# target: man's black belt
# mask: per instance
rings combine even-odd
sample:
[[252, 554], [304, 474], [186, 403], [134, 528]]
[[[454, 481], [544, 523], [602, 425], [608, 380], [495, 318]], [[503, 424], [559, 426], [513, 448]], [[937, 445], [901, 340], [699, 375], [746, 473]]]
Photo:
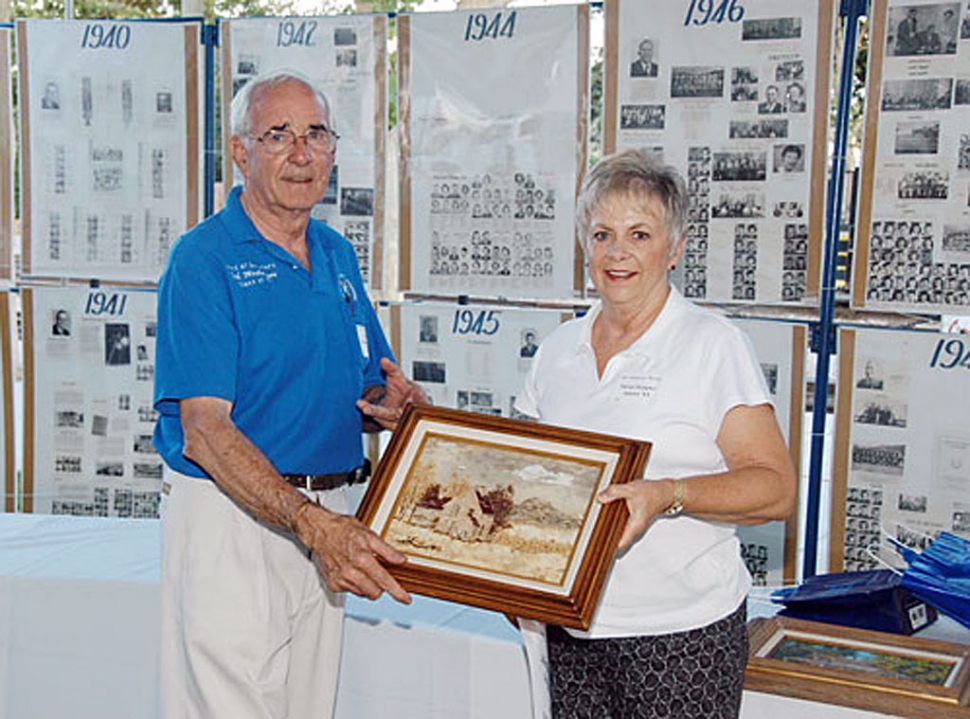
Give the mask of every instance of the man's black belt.
[[362, 465], [348, 472], [342, 473], [317, 475], [303, 474], [280, 474], [283, 479], [292, 486], [309, 491], [321, 491], [335, 489], [347, 485], [352, 485], [364, 482], [368, 479], [371, 473], [371, 465], [369, 460], [365, 459]]

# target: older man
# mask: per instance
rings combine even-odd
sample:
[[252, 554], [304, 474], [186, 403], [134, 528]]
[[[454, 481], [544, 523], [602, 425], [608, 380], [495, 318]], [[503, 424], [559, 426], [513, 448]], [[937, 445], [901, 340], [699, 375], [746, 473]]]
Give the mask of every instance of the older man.
[[403, 557], [350, 515], [347, 486], [366, 478], [360, 431], [393, 425], [405, 404], [424, 395], [398, 371], [361, 280], [352, 246], [332, 229], [310, 217], [312, 207], [323, 197], [335, 158], [336, 140], [326, 98], [299, 76], [283, 73], [251, 80], [233, 100], [231, 152], [245, 182], [231, 191], [224, 209], [183, 236], [173, 248], [159, 287], [155, 403], [160, 415], [154, 440], [167, 465], [163, 519], [161, 698], [163, 719], [267, 717], [297, 719], [331, 716], [337, 682], [344, 590], [375, 599], [386, 591], [400, 602], [410, 597], [381, 564], [403, 562]]

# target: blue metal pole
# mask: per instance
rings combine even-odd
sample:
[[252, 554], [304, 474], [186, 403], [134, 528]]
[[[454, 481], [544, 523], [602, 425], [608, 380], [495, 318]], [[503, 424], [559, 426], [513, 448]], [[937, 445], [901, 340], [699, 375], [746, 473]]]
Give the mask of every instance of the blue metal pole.
[[215, 102], [215, 49], [218, 44], [218, 24], [203, 24], [203, 34], [205, 53], [204, 82], [205, 104], [204, 129], [204, 171], [205, 179], [204, 202], [204, 216], [208, 217], [214, 213], [214, 199], [216, 163]]
[[844, 18], [844, 39], [835, 129], [833, 156], [826, 197], [826, 219], [820, 317], [813, 330], [813, 349], [817, 352], [806, 517], [803, 571], [803, 578], [813, 577], [817, 571], [817, 562], [821, 490], [830, 366], [831, 356], [837, 351], [834, 321], [835, 289], [847, 143], [859, 19], [867, 13], [867, 0], [841, 0], [840, 17]]

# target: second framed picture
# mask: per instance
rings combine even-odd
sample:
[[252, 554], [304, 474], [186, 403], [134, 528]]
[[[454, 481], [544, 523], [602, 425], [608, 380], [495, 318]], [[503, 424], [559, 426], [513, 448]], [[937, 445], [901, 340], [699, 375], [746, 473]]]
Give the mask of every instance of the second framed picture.
[[748, 624], [750, 642], [749, 659], [745, 674], [745, 689], [829, 704], [846, 706], [903, 717], [940, 719], [965, 717], [970, 696], [970, 651], [965, 645], [783, 617], [759, 617]]
[[407, 564], [390, 570], [409, 591], [569, 627], [587, 629], [591, 622], [628, 513], [620, 501], [603, 506], [595, 497], [609, 485], [641, 477], [652, 446], [646, 442], [426, 405], [409, 406], [375, 473], [358, 512], [358, 518], [407, 557]]

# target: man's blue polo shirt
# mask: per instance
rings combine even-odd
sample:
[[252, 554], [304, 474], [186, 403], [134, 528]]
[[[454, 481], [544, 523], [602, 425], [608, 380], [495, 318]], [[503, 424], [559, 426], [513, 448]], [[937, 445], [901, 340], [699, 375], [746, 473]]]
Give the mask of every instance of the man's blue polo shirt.
[[[268, 458], [279, 472], [320, 474], [347, 471], [362, 464], [361, 416], [354, 404], [366, 386], [383, 384], [379, 358], [393, 356], [363, 286], [353, 248], [343, 237], [320, 221], [311, 220], [307, 232], [311, 272], [283, 248], [263, 238], [242, 209], [238, 187], [231, 192], [225, 208], [181, 237], [173, 246], [159, 285], [154, 403], [160, 414], [154, 433], [154, 444], [171, 469], [202, 478], [207, 473], [184, 457], [178, 400], [196, 396], [215, 396], [232, 402], [232, 421]], [[360, 338], [366, 333], [367, 357]]]

